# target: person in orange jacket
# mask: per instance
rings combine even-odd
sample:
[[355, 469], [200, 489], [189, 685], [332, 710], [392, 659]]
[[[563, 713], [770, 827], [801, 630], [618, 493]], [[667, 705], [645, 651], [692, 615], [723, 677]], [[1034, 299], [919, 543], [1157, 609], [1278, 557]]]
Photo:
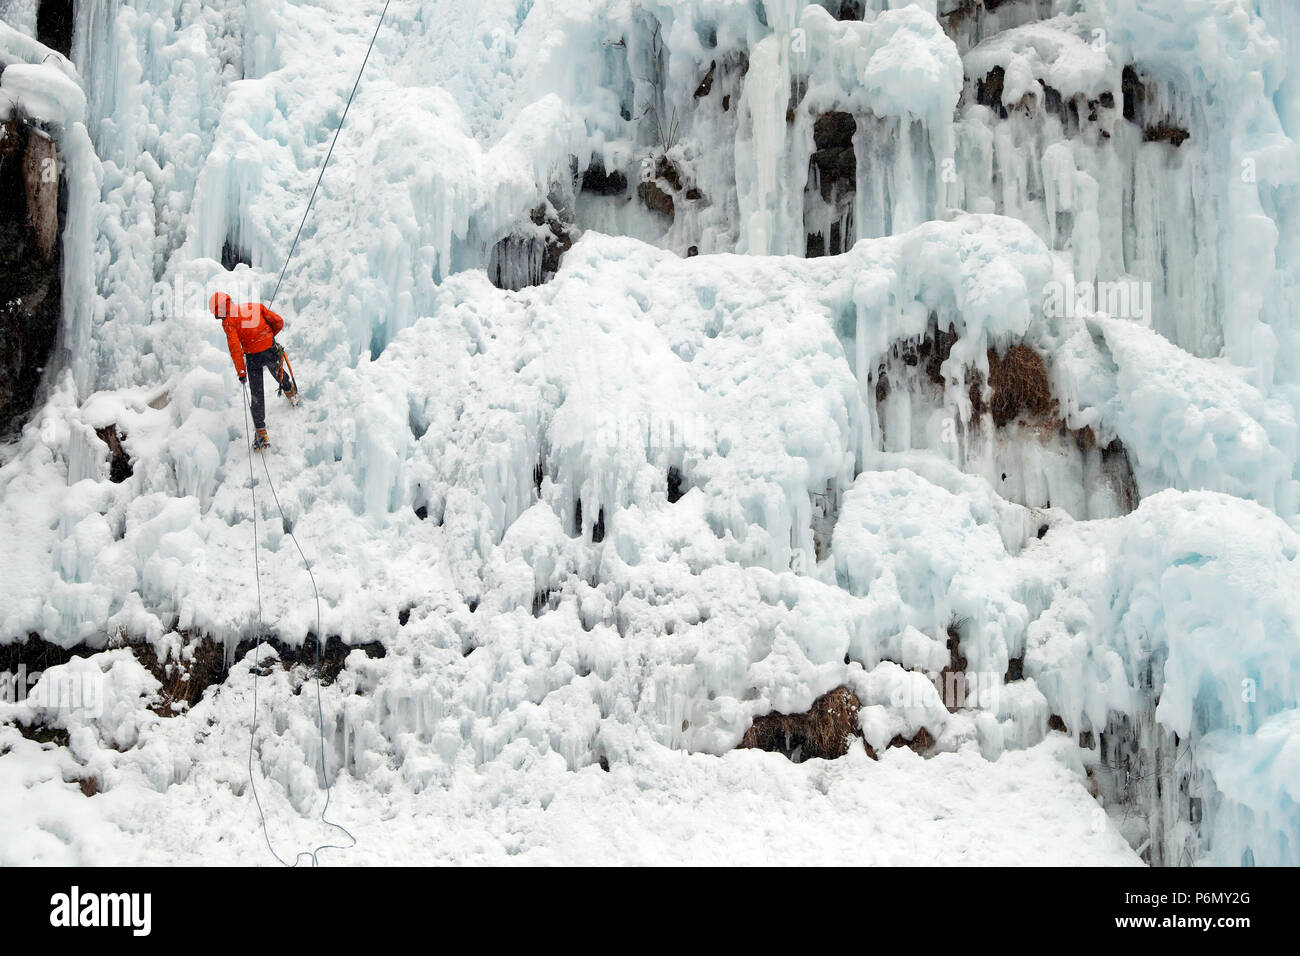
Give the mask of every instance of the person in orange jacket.
[[222, 323], [231, 356], [242, 386], [251, 377], [251, 404], [256, 436], [253, 445], [258, 450], [270, 445], [265, 418], [265, 401], [263, 387], [263, 370], [269, 370], [284, 394], [292, 402], [297, 392], [291, 377], [281, 370], [274, 336], [284, 328], [284, 319], [265, 306], [257, 303], [237, 304], [226, 294], [218, 292], [211, 297], [210, 310]]

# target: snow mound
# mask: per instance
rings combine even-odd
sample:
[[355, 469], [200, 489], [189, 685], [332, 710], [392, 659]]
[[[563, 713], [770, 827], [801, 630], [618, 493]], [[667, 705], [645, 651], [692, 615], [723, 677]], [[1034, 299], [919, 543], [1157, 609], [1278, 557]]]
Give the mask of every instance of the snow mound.
[[1178, 349], [1160, 336], [1133, 323], [1117, 320], [1099, 320], [1095, 324], [1117, 369], [1108, 418], [1134, 456], [1138, 480], [1143, 490], [1165, 487], [1214, 490], [1258, 501], [1285, 514], [1295, 514], [1300, 501], [1296, 479], [1297, 427], [1293, 410], [1286, 402], [1268, 399], [1236, 368], [1222, 359], [1199, 359]]
[[60, 67], [53, 64], [36, 64], [16, 63], [5, 68], [0, 86], [0, 96], [7, 97], [7, 102], [0, 106], [0, 119], [9, 119], [13, 110], [21, 110], [25, 115], [42, 122], [64, 125], [83, 122], [86, 112], [86, 97], [76, 79], [67, 75]]

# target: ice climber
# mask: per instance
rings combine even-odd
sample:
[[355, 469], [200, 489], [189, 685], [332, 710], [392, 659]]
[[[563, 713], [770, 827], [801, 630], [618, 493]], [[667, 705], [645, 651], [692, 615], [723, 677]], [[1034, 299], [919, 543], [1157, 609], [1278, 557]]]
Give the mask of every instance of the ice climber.
[[281, 350], [273, 337], [285, 327], [283, 318], [265, 306], [257, 303], [237, 304], [226, 294], [218, 292], [211, 297], [210, 308], [214, 315], [222, 321], [232, 359], [242, 386], [251, 377], [251, 409], [256, 432], [253, 447], [259, 450], [269, 447], [270, 441], [266, 427], [263, 370], [269, 370], [283, 394], [292, 402], [296, 400], [296, 388], [290, 375], [284, 371], [280, 360]]

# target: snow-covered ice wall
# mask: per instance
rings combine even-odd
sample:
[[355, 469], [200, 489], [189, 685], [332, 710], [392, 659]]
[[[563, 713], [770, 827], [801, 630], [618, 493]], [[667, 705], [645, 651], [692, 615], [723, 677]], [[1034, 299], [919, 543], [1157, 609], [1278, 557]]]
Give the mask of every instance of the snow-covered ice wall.
[[[969, 785], [970, 859], [1020, 859], [1035, 852], [1106, 862], [1300, 863], [1300, 540], [1298, 478], [1300, 12], [1282, 0], [832, 0], [394, 1], [277, 301], [307, 402], [271, 410], [272, 468], [288, 523], [313, 559], [324, 634], [354, 649], [326, 689], [326, 744], [345, 812], [480, 819], [482, 834], [410, 845], [455, 859], [491, 858], [514, 840], [502, 803], [529, 820], [519, 853], [553, 861], [559, 825], [540, 813], [557, 793], [583, 816], [628, 820], [626, 859], [667, 858], [640, 793], [683, 792], [725, 818], [731, 792], [749, 792], [791, 835], [772, 841], [775, 860], [838, 853], [839, 807]], [[271, 295], [383, 3], [346, 0], [84, 0], [66, 63], [37, 41], [39, 2], [0, 1], [0, 88], [53, 131], [66, 158], [63, 327], [28, 425], [0, 450], [4, 569], [0, 651], [28, 640], [81, 654], [44, 679], [95, 679], [106, 705], [94, 716], [28, 700], [0, 704], [0, 760], [26, 768], [0, 794], [22, 837], [0, 847], [0, 861], [157, 857], [146, 811], [216, 835], [222, 824], [191, 819], [198, 805], [244, 807], [251, 640], [260, 631], [250, 549], [261, 547], [263, 613], [286, 666], [269, 681], [277, 712], [254, 741], [286, 834], [322, 794], [311, 770], [320, 748], [293, 659], [317, 629], [311, 585], [263, 483], [251, 500], [241, 395], [206, 297], [217, 288], [264, 301]], [[833, 770], [735, 749], [756, 717], [800, 713], [838, 686], [857, 700], [857, 737]], [[97, 826], [65, 845], [33, 809], [40, 800]], [[988, 792], [1020, 786], [1022, 820], [982, 818]], [[940, 854], [924, 823], [882, 803], [920, 828], [909, 852]], [[204, 695], [177, 690], [178, 675], [219, 675]], [[91, 776], [102, 791], [86, 812], [74, 781]], [[34, 726], [66, 734], [66, 747], [41, 749]], [[953, 700], [952, 677], [980, 692]], [[702, 852], [735, 852], [737, 833]]]

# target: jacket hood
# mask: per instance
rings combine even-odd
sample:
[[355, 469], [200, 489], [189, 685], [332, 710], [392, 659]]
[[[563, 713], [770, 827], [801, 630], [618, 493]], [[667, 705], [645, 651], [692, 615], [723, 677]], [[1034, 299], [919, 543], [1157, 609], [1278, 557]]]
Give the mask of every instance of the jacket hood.
[[212, 295], [209, 305], [212, 312], [216, 317], [223, 319], [228, 317], [233, 313], [234, 305], [232, 299], [225, 293], [217, 292]]

